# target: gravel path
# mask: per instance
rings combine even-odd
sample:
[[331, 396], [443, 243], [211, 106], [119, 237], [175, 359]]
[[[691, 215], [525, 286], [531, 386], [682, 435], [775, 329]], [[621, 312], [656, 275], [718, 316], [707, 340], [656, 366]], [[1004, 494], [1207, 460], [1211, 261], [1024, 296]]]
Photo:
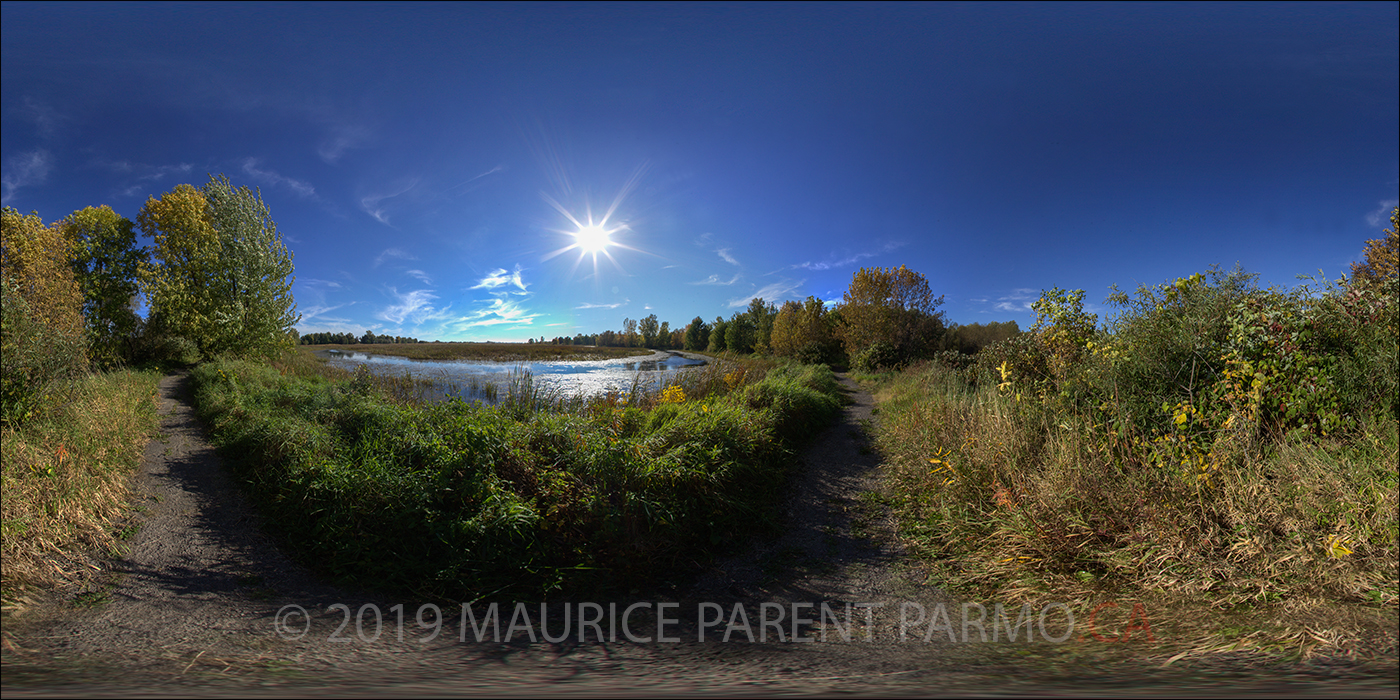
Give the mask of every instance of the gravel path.
[[[1395, 677], [1360, 668], [1264, 669], [1226, 659], [1164, 669], [1143, 664], [1141, 653], [1075, 644], [961, 644], [900, 638], [898, 608], [906, 600], [932, 607], [942, 599], [916, 566], [904, 563], [879, 493], [877, 457], [865, 437], [873, 399], [847, 378], [840, 379], [850, 401], [839, 421], [805, 450], [786, 505], [784, 534], [715, 564], [693, 586], [598, 603], [621, 611], [634, 602], [676, 604], [665, 611], [678, 642], [589, 641], [531, 642], [519, 631], [507, 642], [459, 640], [459, 611], [448, 609], [444, 633], [427, 642], [413, 619], [419, 604], [331, 588], [288, 559], [260, 530], [255, 516], [219, 463], [190, 407], [188, 376], [179, 373], [161, 381], [164, 438], [151, 441], [135, 485], [138, 529], [122, 559], [93, 560], [91, 579], [5, 617], [2, 678], [6, 697], [251, 694], [372, 696], [569, 694], [607, 696], [777, 694], [1113, 695], [1196, 692], [1269, 695], [1283, 692], [1394, 697]], [[847, 642], [827, 623], [827, 642], [793, 643], [790, 626], [762, 626], [760, 614], [817, 615], [799, 604], [825, 602], [844, 619], [846, 603], [856, 604]], [[373, 611], [366, 607], [361, 637], [352, 621], [336, 636], [336, 628], [369, 603], [383, 613], [386, 631], [374, 641]], [[754, 635], [769, 638], [751, 643], [737, 626], [729, 643], [716, 640], [735, 619], [736, 606], [741, 606]], [[653, 608], [639, 611], [631, 628], [638, 637], [655, 635]], [[291, 616], [281, 635], [275, 627], [279, 612], [296, 604], [310, 617]], [[711, 625], [702, 644], [696, 615], [704, 602]], [[405, 603], [403, 641], [396, 637], [395, 602]], [[819, 638], [823, 624], [798, 631]], [[503, 633], [513, 613], [502, 609]]]

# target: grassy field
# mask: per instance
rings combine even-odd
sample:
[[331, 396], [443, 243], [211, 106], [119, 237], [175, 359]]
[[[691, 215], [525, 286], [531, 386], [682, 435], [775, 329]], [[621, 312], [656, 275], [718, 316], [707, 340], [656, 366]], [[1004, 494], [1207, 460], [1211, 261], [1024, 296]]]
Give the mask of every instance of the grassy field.
[[3, 592], [7, 601], [28, 587], [51, 587], [78, 567], [74, 558], [84, 551], [103, 550], [116, 546], [113, 522], [127, 513], [127, 478], [139, 466], [146, 443], [158, 428], [155, 400], [159, 374], [148, 372], [117, 371], [86, 376], [48, 398], [40, 414], [20, 428], [0, 428], [0, 476], [3, 480], [3, 538], [0, 549], [3, 553]]
[[644, 348], [629, 348], [594, 346], [574, 346], [543, 344], [498, 343], [418, 343], [412, 344], [299, 345], [300, 351], [308, 353], [332, 349], [343, 351], [395, 356], [419, 360], [464, 360], [509, 362], [563, 360], [585, 361], [649, 355], [654, 351]]
[[308, 563], [345, 582], [407, 594], [463, 600], [485, 595], [539, 596], [558, 590], [574, 594], [642, 583], [681, 573], [712, 551], [769, 528], [794, 447], [839, 412], [838, 388], [828, 368], [726, 360], [678, 375], [678, 382], [654, 392], [636, 390], [586, 398], [564, 396], [539, 389], [527, 374], [519, 374], [495, 407], [454, 402], [426, 403], [414, 396], [410, 383], [335, 370], [300, 352], [271, 364], [227, 360], [203, 364], [193, 372], [197, 409], [281, 536]]
[[878, 398], [880, 444], [903, 535], [946, 587], [1004, 601], [1077, 601], [1087, 613], [1094, 601], [1142, 602], [1203, 650], [1254, 646], [1301, 651], [1317, 648], [1394, 652], [1397, 597], [1397, 487], [1396, 338], [1394, 297], [1336, 294], [1309, 288], [1287, 294], [1220, 277], [1141, 291], [1109, 329], [1076, 346], [1060, 343], [1054, 324], [1003, 346], [994, 346], [968, 368], [931, 363], [876, 379], [867, 377]]

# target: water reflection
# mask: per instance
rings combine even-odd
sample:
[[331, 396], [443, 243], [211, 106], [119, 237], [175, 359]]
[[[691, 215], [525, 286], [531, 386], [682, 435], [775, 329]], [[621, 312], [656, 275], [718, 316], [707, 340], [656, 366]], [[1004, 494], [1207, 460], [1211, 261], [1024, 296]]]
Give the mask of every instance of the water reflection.
[[704, 359], [672, 352], [658, 351], [648, 356], [589, 361], [494, 362], [459, 360], [419, 360], [393, 356], [327, 349], [324, 355], [331, 365], [354, 371], [357, 366], [366, 366], [373, 373], [386, 376], [406, 376], [434, 380], [434, 389], [428, 393], [439, 398], [457, 396], [466, 400], [479, 400], [491, 403], [496, 395], [504, 395], [506, 382], [521, 369], [529, 371], [537, 386], [564, 394], [589, 396], [611, 391], [629, 391], [634, 386], [655, 390], [672, 373], [707, 364]]

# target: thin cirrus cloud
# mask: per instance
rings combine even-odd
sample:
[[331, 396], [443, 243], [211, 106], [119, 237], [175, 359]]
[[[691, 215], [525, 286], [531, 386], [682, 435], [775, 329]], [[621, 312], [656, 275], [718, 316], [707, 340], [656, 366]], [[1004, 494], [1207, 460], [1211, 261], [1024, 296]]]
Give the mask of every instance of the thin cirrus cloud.
[[362, 210], [384, 225], [390, 225], [388, 208], [382, 205], [385, 200], [395, 198], [407, 192], [416, 186], [418, 180], [414, 179], [407, 184], [392, 191], [386, 193], [369, 195], [362, 198], [360, 203]]
[[308, 183], [285, 176], [270, 170], [258, 169], [258, 159], [249, 157], [243, 161], [242, 170], [247, 174], [271, 186], [286, 187], [303, 199], [316, 199], [315, 187]]
[[430, 276], [425, 271], [414, 269], [404, 271], [406, 274], [414, 278], [427, 285], [432, 285], [433, 282]]
[[862, 260], [895, 250], [903, 245], [903, 243], [888, 243], [875, 251], [865, 252], [820, 262], [806, 262], [795, 265], [790, 269], [805, 269], [815, 271], [821, 271], [840, 268], [856, 264]]
[[517, 264], [512, 272], [501, 268], [496, 269], [480, 280], [478, 284], [468, 289], [495, 289], [507, 286], [513, 286], [526, 293], [528, 284], [523, 282], [521, 265]]
[[573, 308], [577, 310], [588, 309], [613, 309], [621, 307], [630, 303], [630, 299], [624, 299], [623, 301], [610, 304], [605, 304], [583, 303]]
[[475, 327], [480, 327], [511, 324], [520, 325], [532, 325], [533, 319], [538, 318], [541, 314], [531, 312], [523, 306], [520, 301], [498, 296], [490, 300], [488, 306], [469, 315], [458, 319], [453, 325], [460, 331]]
[[447, 319], [450, 306], [442, 309], [435, 308], [432, 302], [438, 298], [431, 290], [415, 290], [402, 295], [393, 287], [389, 287], [389, 293], [395, 297], [397, 302], [388, 306], [375, 314], [377, 318], [393, 324], [403, 324], [406, 320], [418, 325], [433, 320]]
[[376, 268], [388, 260], [391, 259], [416, 260], [417, 258], [411, 254], [397, 248], [388, 248], [381, 252], [372, 263], [372, 267]]
[[369, 133], [366, 128], [355, 126], [342, 126], [336, 128], [330, 136], [321, 142], [317, 149], [318, 156], [328, 164], [336, 164], [347, 150], [360, 146], [368, 139]]
[[1400, 200], [1394, 199], [1380, 201], [1378, 208], [1367, 215], [1366, 219], [1369, 225], [1373, 227], [1378, 227], [1389, 220], [1390, 215], [1394, 208], [1400, 205]]
[[1022, 312], [1031, 310], [1034, 300], [1039, 297], [1035, 290], [1027, 288], [1018, 288], [1013, 290], [1008, 294], [999, 297], [993, 307], [995, 310], [1009, 312]]
[[735, 284], [740, 278], [740, 274], [735, 274], [732, 278], [726, 281], [721, 279], [717, 274], [712, 274], [707, 279], [695, 282], [691, 282], [688, 284], [697, 285], [710, 285], [727, 286]]
[[748, 305], [754, 298], [760, 298], [767, 302], [776, 302], [791, 297], [792, 293], [804, 284], [806, 280], [789, 280], [785, 279], [766, 286], [747, 296], [730, 300], [727, 305], [730, 308], [738, 308]]
[[19, 188], [41, 184], [46, 180], [52, 168], [52, 157], [46, 149], [37, 150], [17, 155], [6, 162], [0, 181], [3, 185], [3, 193], [0, 197], [7, 206]]
[[720, 258], [726, 262], [736, 266], [740, 265], [739, 261], [730, 254], [731, 248], [722, 248], [715, 251]]

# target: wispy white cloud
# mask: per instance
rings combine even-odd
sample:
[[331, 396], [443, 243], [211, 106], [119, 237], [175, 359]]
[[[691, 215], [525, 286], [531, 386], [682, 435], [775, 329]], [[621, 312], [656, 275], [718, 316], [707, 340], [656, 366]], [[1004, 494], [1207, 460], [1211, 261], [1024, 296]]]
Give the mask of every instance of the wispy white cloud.
[[508, 285], [512, 285], [523, 291], [527, 291], [527, 283], [524, 283], [521, 276], [522, 269], [518, 263], [513, 272], [499, 268], [489, 273], [476, 285], [469, 289], [495, 289]]
[[366, 196], [362, 198], [360, 203], [363, 210], [381, 223], [388, 225], [390, 223], [387, 208], [381, 205], [385, 200], [397, 197], [409, 191], [418, 183], [415, 178], [407, 184], [399, 187], [390, 192]]
[[329, 288], [337, 289], [342, 288], [342, 284], [338, 282], [313, 278], [299, 279], [298, 284], [310, 286], [323, 286]]
[[761, 288], [747, 296], [730, 300], [727, 305], [730, 309], [746, 306], [755, 298], [760, 298], [767, 302], [779, 302], [791, 297], [794, 291], [801, 287], [806, 280], [792, 280], [784, 279]]
[[299, 309], [302, 317], [301, 322], [306, 323], [331, 311], [348, 306], [352, 305], [356, 302], [351, 302], [332, 306], [326, 306], [322, 305]]
[[491, 175], [505, 170], [505, 166], [498, 165], [448, 189], [447, 192], [454, 197], [459, 197], [474, 189], [482, 184], [478, 181]]
[[715, 251], [718, 256], [723, 260], [728, 263], [738, 266], [740, 263], [730, 254], [731, 248], [722, 248]]
[[38, 149], [30, 152], [18, 154], [4, 163], [4, 171], [0, 178], [0, 183], [3, 187], [3, 193], [0, 197], [0, 203], [9, 204], [18, 188], [40, 184], [46, 180], [52, 168], [52, 157], [47, 150]]
[[405, 271], [406, 274], [415, 278], [427, 285], [432, 285], [433, 283], [431, 277], [426, 272], [415, 269]]
[[820, 271], [839, 268], [853, 265], [862, 260], [891, 251], [903, 246], [903, 242], [895, 242], [886, 244], [877, 250], [859, 253], [839, 258], [834, 257], [822, 262], [806, 262], [795, 265], [790, 269], [805, 269], [815, 271]]
[[368, 139], [369, 131], [363, 127], [347, 125], [342, 125], [333, 129], [331, 134], [318, 145], [317, 152], [321, 159], [328, 164], [335, 164], [347, 150], [357, 147]]
[[522, 305], [522, 301], [500, 296], [489, 300], [489, 306], [458, 319], [454, 324], [458, 330], [464, 330], [469, 328], [508, 324], [531, 325], [533, 320], [542, 314], [532, 313]]
[[1039, 296], [1036, 290], [1025, 288], [1018, 288], [1005, 295], [999, 297], [993, 307], [995, 310], [1018, 313], [1029, 311], [1033, 303]]
[[398, 302], [390, 305], [375, 314], [377, 318], [395, 324], [401, 324], [408, 320], [415, 324], [421, 324], [428, 321], [450, 318], [448, 313], [450, 306], [439, 310], [431, 303], [438, 298], [431, 290], [416, 290], [401, 295], [394, 287], [390, 287], [389, 292]]
[[607, 309], [613, 309], [621, 307], [630, 303], [630, 299], [624, 299], [623, 301], [610, 304], [604, 304], [584, 303], [573, 308], [576, 309], [596, 309], [600, 308]]
[[315, 188], [308, 183], [284, 176], [271, 170], [264, 170], [257, 168], [258, 160], [250, 157], [244, 160], [242, 167], [243, 171], [254, 178], [273, 186], [282, 186], [286, 187], [302, 198], [316, 198]]
[[708, 279], [687, 283], [693, 285], [712, 285], [727, 286], [735, 284], [740, 278], [740, 274], [735, 274], [729, 281], [722, 280], [717, 274], [713, 274], [707, 278]]
[[1379, 227], [1388, 222], [1391, 213], [1396, 206], [1400, 206], [1400, 200], [1394, 199], [1380, 201], [1378, 208], [1366, 216], [1367, 223], [1373, 227]]
[[30, 97], [26, 97], [18, 111], [35, 124], [39, 136], [44, 139], [49, 139], [56, 135], [60, 124], [69, 120], [67, 116], [60, 114], [48, 104]]
[[377, 267], [387, 260], [393, 258], [409, 260], [416, 260], [416, 257], [398, 248], [388, 248], [383, 251], [377, 256], [373, 262], [372, 267]]

